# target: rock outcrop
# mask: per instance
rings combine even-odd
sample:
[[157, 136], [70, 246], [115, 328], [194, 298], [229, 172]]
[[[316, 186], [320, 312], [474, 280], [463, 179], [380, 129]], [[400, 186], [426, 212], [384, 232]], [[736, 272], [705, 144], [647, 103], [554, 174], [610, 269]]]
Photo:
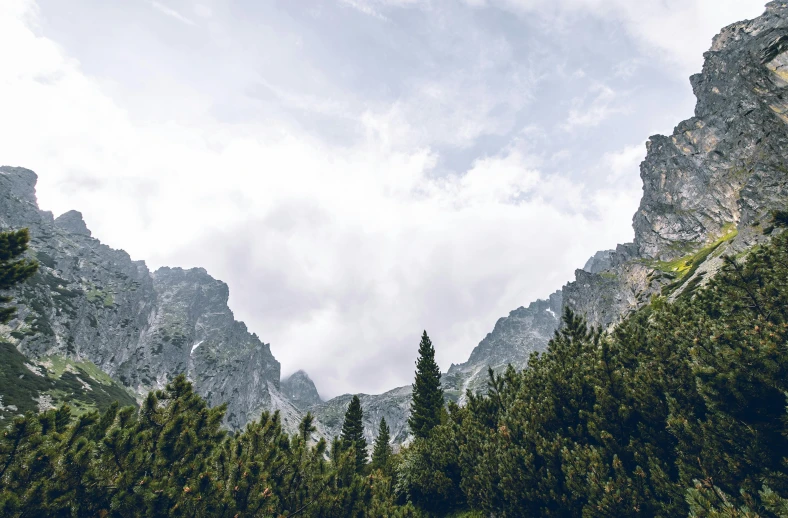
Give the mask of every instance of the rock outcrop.
[[294, 406], [304, 411], [311, 406], [320, 404], [322, 401], [313, 382], [306, 372], [299, 370], [281, 381], [281, 392]]
[[[396, 388], [383, 394], [375, 395], [359, 394], [363, 412], [364, 433], [367, 443], [371, 447], [376, 436], [381, 418], [385, 418], [390, 429], [391, 438], [392, 442], [400, 444], [407, 442], [409, 435], [407, 426], [412, 390], [410, 386]], [[324, 403], [309, 408], [321, 426], [320, 431], [327, 437], [335, 437], [340, 435], [345, 414], [353, 395], [347, 394], [332, 399]]]
[[40, 263], [39, 273], [15, 292], [18, 317], [0, 330], [1, 335], [31, 359], [52, 356], [89, 361], [139, 394], [161, 387], [176, 375], [184, 373], [194, 382], [196, 389], [212, 405], [228, 403], [226, 423], [236, 428], [257, 417], [263, 409], [273, 409], [272, 392], [279, 389], [280, 366], [265, 343], [234, 318], [227, 304], [229, 293], [227, 285], [210, 277], [204, 269], [163, 268], [151, 273], [143, 261], [133, 261], [125, 251], [111, 249], [92, 237], [79, 212], [70, 211], [55, 219], [52, 214], [38, 209], [35, 196], [36, 174], [23, 168], [0, 167], [0, 229], [28, 227], [31, 234], [30, 252]]
[[652, 136], [647, 143], [647, 155], [641, 166], [643, 196], [634, 220], [635, 242], [620, 247], [610, 255], [610, 264], [602, 270], [577, 271], [575, 281], [563, 288], [565, 303], [574, 310], [586, 314], [592, 324], [608, 327], [660, 294], [673, 299], [696, 288], [717, 269], [725, 253], [739, 253], [768, 238], [772, 212], [788, 208], [788, 74], [788, 3], [770, 2], [761, 18], [729, 25], [714, 39], [701, 73], [692, 76], [691, 81], [697, 100], [694, 117], [680, 123], [671, 136]]
[[486, 391], [488, 377], [488, 367], [501, 372], [509, 363], [521, 369], [526, 365], [531, 354], [542, 350], [559, 326], [562, 308], [562, 294], [559, 290], [546, 299], [533, 302], [527, 307], [521, 307], [513, 311], [509, 315], [498, 320], [493, 330], [474, 348], [467, 362], [457, 365], [451, 365], [447, 373], [442, 378], [442, 383], [449, 398], [463, 403], [467, 389], [473, 392]]

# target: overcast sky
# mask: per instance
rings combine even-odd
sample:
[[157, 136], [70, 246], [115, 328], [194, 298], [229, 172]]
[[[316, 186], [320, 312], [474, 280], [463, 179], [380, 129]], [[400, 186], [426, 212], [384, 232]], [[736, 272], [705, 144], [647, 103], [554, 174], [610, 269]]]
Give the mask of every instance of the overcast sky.
[[687, 77], [699, 71], [714, 34], [727, 24], [762, 14], [761, 0], [121, 0], [1, 0], [0, 11], [0, 164], [23, 166], [38, 172], [39, 206], [56, 214], [80, 209], [94, 236], [155, 268], [160, 266], [203, 267], [230, 286], [230, 305], [237, 316], [270, 345], [285, 374], [306, 369], [325, 398], [345, 392], [379, 392], [411, 382], [421, 329], [431, 334], [441, 368], [465, 361], [473, 347], [510, 311], [561, 288], [592, 253], [632, 239], [631, 219], [642, 193], [638, 169], [649, 135], [670, 132], [678, 122], [692, 115], [694, 101]]

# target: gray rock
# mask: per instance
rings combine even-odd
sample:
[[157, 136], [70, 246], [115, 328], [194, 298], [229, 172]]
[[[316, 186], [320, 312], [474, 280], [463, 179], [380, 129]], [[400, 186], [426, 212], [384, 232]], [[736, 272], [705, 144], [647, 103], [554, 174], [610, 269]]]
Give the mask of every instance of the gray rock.
[[763, 17], [727, 26], [714, 40], [701, 73], [693, 76], [691, 81], [697, 100], [695, 116], [679, 124], [671, 136], [652, 136], [647, 144], [647, 155], [640, 167], [644, 190], [639, 209], [633, 219], [635, 242], [618, 248], [611, 256], [611, 265], [601, 270], [595, 268], [576, 271], [576, 280], [563, 288], [565, 304], [577, 312], [585, 314], [593, 325], [609, 327], [659, 294], [674, 299], [690, 287], [701, 284], [719, 268], [722, 254], [740, 252], [767, 240], [772, 212], [788, 207], [788, 102], [784, 98], [788, 84], [788, 45], [788, 3], [770, 2]]
[[294, 406], [304, 411], [311, 406], [323, 403], [313, 382], [306, 372], [299, 370], [287, 378], [281, 381], [281, 392]]
[[82, 213], [75, 210], [71, 210], [63, 214], [55, 219], [55, 225], [64, 230], [72, 234], [83, 235], [90, 237], [91, 233], [83, 219]]
[[279, 365], [266, 344], [235, 320], [227, 304], [229, 292], [227, 285], [212, 278], [202, 269], [162, 268], [151, 274], [143, 261], [133, 261], [125, 251], [111, 249], [92, 237], [78, 211], [68, 212], [55, 220], [50, 213], [38, 210], [35, 195], [36, 174], [23, 168], [0, 167], [0, 229], [28, 227], [31, 234], [30, 254], [40, 262], [40, 271], [14, 293], [19, 308], [17, 318], [0, 329], [1, 335], [29, 357], [60, 355], [79, 360], [89, 360], [139, 394], [161, 387], [178, 374], [184, 373], [194, 382], [196, 390], [212, 405], [227, 403], [226, 425], [237, 429], [258, 416], [262, 410], [274, 408], [270, 391], [279, 389]]
[[583, 270], [589, 273], [598, 273], [612, 267], [612, 255], [616, 252], [613, 250], [606, 250], [604, 251], [599, 251], [587, 261], [583, 268]]
[[519, 370], [525, 367], [531, 354], [543, 351], [560, 323], [562, 307], [562, 293], [559, 291], [549, 296], [547, 300], [538, 300], [525, 307], [521, 307], [511, 312], [508, 317], [500, 318], [492, 331], [474, 348], [467, 362], [457, 365], [451, 365], [447, 373], [441, 379], [448, 398], [464, 403], [466, 391], [477, 392], [486, 392], [488, 377], [488, 366], [498, 372], [502, 371], [510, 364]]
[[[363, 412], [364, 434], [370, 449], [378, 432], [378, 428], [381, 418], [385, 418], [390, 429], [392, 442], [399, 444], [407, 442], [409, 437], [409, 432], [407, 426], [412, 391], [411, 386], [397, 388], [382, 394], [376, 395], [359, 394]], [[350, 393], [332, 399], [324, 403], [309, 408], [322, 427], [321, 431], [326, 438], [332, 438], [340, 435], [345, 413], [352, 397]]]

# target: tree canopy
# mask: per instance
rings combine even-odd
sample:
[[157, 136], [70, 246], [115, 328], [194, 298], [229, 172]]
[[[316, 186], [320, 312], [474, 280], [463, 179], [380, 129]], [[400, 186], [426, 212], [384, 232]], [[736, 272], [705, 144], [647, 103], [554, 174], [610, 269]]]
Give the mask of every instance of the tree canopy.
[[[10, 289], [35, 274], [38, 268], [38, 263], [22, 257], [27, 249], [30, 238], [27, 228], [16, 231], [0, 232], [0, 292]], [[0, 295], [0, 324], [5, 324], [13, 318], [16, 308], [2, 305], [11, 302], [11, 297], [4, 295]]]
[[425, 330], [420, 341], [411, 405], [408, 422], [411, 432], [416, 438], [427, 438], [431, 430], [440, 424], [441, 414], [444, 404], [444, 395], [441, 385], [441, 375], [439, 367], [435, 360], [435, 351], [431, 341]]

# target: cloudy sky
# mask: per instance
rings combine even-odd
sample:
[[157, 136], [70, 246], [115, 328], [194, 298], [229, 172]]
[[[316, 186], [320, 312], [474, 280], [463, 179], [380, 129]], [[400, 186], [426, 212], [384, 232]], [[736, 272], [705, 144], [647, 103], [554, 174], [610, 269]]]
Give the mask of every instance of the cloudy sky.
[[39, 173], [39, 205], [58, 214], [74, 208], [82, 211], [94, 236], [156, 266], [203, 267], [230, 285], [232, 311], [271, 346], [286, 375], [300, 368], [309, 372], [324, 397], [347, 392], [378, 392], [411, 382], [421, 329], [430, 332], [441, 368], [464, 361], [501, 315], [561, 288], [596, 250], [609, 248], [632, 238], [631, 219], [642, 192], [638, 171], [649, 135], [667, 132], [692, 113], [694, 101], [687, 77], [701, 69], [702, 55], [721, 26], [762, 13], [764, 0], [258, 0], [1, 0], [0, 17], [0, 163], [27, 167]]

